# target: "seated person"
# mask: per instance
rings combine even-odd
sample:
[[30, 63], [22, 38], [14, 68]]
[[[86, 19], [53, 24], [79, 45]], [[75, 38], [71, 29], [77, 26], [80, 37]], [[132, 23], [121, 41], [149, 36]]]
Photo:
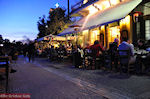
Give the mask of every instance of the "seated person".
[[141, 49], [146, 49], [145, 43], [144, 40], [140, 40], [142, 39], [138, 40], [137, 44], [138, 42], [138, 48]]
[[109, 50], [108, 51], [109, 55], [111, 55], [111, 63], [112, 61], [115, 65], [115, 69], [118, 70], [118, 65], [117, 67], [118, 61], [118, 59], [117, 54], [118, 56], [117, 52], [119, 40], [116, 38], [115, 37], [113, 44], [112, 42], [109, 46]]
[[103, 46], [101, 44], [100, 45], [98, 40], [97, 40], [93, 43], [95, 44], [90, 47], [90, 48], [92, 52], [93, 57], [96, 57], [94, 58], [99, 57], [100, 53], [101, 55], [104, 50]]
[[[123, 42], [119, 45], [118, 49], [121, 50], [129, 50], [130, 53], [128, 54], [130, 55], [129, 64], [131, 64], [135, 63], [134, 53], [131, 46], [127, 41], [128, 41], [128, 39], [124, 37], [123, 39], [122, 37]], [[126, 55], [128, 53], [122, 52], [118, 53], [121, 55]], [[125, 62], [125, 61], [124, 60], [124, 62]]]
[[134, 56], [134, 46], [129, 39], [128, 41], [127, 41], [130, 46], [131, 46], [131, 50], [132, 50]]
[[110, 54], [112, 54], [113, 57], [115, 55], [117, 51], [118, 45], [119, 40], [115, 38], [113, 43], [110, 44], [109, 49], [110, 50], [108, 50]]

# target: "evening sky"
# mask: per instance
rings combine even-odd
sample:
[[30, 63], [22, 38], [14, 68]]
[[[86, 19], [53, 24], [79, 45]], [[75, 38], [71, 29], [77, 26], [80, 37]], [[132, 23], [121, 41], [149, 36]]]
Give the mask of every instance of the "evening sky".
[[[3, 37], [4, 38], [10, 39], [11, 41], [16, 40], [21, 40], [27, 37], [33, 40], [34, 39], [36, 38], [38, 31], [37, 26], [37, 22], [39, 19], [39, 17], [41, 17], [44, 15], [48, 16], [48, 15], [50, 8], [55, 8], [55, 4], [58, 3], [59, 3], [60, 7], [67, 9], [67, 1], [69, 0], [0, 0], [0, 33]], [[70, 0], [70, 7], [74, 4], [80, 0]], [[67, 11], [66, 12], [67, 14]]]

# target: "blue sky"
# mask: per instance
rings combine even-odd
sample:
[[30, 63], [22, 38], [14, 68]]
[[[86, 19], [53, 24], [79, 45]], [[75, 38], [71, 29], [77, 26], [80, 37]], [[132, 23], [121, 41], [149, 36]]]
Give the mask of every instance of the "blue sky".
[[[60, 7], [68, 8], [67, 7], [67, 1], [69, 0], [0, 0], [0, 34], [4, 37], [2, 38], [7, 38], [11, 40], [22, 40], [24, 36], [25, 36], [31, 39], [35, 39], [37, 35], [38, 31], [37, 26], [37, 22], [39, 18], [40, 17], [44, 15], [48, 16], [48, 11], [49, 13], [50, 8], [55, 8], [55, 4], [58, 3], [59, 3]], [[70, 7], [74, 4], [80, 0], [70, 0]]]

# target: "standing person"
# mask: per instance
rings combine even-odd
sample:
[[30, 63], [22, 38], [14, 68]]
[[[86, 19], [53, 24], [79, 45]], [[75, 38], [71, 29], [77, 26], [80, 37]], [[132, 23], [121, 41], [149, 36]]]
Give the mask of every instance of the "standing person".
[[32, 59], [32, 63], [34, 61], [35, 49], [35, 47], [33, 42], [30, 42], [28, 46], [28, 53], [29, 63]]
[[80, 47], [79, 49], [77, 45], [74, 46], [73, 57], [73, 62], [75, 66], [75, 68], [79, 68], [81, 65], [81, 56], [80, 51], [79, 53]]

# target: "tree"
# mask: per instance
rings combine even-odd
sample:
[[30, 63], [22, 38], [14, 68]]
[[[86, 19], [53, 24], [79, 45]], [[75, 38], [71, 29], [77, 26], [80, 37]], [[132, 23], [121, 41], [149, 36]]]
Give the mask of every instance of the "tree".
[[64, 29], [68, 27], [68, 25], [70, 25], [69, 23], [72, 21], [68, 20], [67, 15], [65, 15], [65, 11], [67, 11], [61, 8], [57, 8], [55, 9], [50, 9], [49, 15], [47, 20], [46, 21], [45, 17], [41, 18], [40, 19], [38, 22], [38, 27], [39, 31], [38, 38], [40, 38], [50, 34], [56, 35], [63, 31]]
[[3, 38], [1, 34], [0, 36], [0, 44], [4, 43], [3, 42]]
[[39, 16], [39, 21], [37, 22], [39, 33], [38, 34], [38, 38], [44, 37], [46, 34], [46, 26], [45, 17], [44, 14], [42, 18], [40, 17]]

